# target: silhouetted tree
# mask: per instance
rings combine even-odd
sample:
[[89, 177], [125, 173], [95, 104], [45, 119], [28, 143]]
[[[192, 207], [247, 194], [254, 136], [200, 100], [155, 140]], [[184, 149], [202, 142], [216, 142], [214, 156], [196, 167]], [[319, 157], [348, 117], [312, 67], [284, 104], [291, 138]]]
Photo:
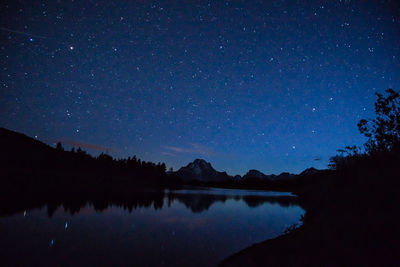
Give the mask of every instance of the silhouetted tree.
[[97, 158], [98, 160], [103, 162], [112, 163], [113, 161], [113, 160], [112, 156], [111, 156], [107, 154], [102, 152]]
[[161, 163], [161, 165], [159, 162], [159, 168], [162, 173], [165, 173], [166, 171], [166, 167], [165, 163]]
[[358, 124], [359, 131], [369, 139], [364, 146], [366, 150], [369, 154], [373, 154], [379, 152], [391, 151], [394, 147], [399, 145], [400, 141], [400, 100], [399, 93], [391, 89], [386, 89], [387, 96], [377, 93], [375, 94], [378, 98], [374, 104], [375, 108], [376, 118], [371, 120], [362, 119]]
[[376, 118], [367, 120], [365, 119], [360, 120], [357, 125], [360, 132], [362, 134], [368, 138], [367, 142], [364, 145], [365, 153], [360, 153], [360, 148], [356, 146], [347, 146], [343, 149], [338, 150], [339, 154], [330, 158], [330, 162], [328, 166], [333, 169], [337, 169], [357, 163], [360, 159], [383, 152], [389, 152], [400, 147], [400, 94], [392, 89], [385, 90], [387, 96], [376, 92], [377, 99], [374, 105], [375, 108]]
[[345, 149], [339, 149], [336, 151], [340, 153], [330, 158], [330, 163], [329, 161], [328, 167], [332, 169], [340, 169], [351, 161], [356, 160], [361, 156], [363, 155], [361, 154], [360, 153], [360, 148], [356, 146], [346, 146]]
[[60, 151], [64, 151], [64, 149], [61, 143], [62, 142], [57, 142], [56, 147], [56, 149]]

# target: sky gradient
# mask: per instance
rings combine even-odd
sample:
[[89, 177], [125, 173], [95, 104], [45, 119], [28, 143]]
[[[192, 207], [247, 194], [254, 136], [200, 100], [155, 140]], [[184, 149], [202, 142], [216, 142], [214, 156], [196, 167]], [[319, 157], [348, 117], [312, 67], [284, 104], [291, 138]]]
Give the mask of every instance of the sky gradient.
[[196, 158], [205, 158], [218, 170], [225, 170], [230, 174], [243, 174], [250, 169], [257, 169], [267, 174], [289, 171], [297, 173], [308, 167], [326, 168], [329, 158], [346, 145], [361, 145], [365, 140], [358, 132], [356, 124], [360, 119], [373, 117], [374, 92], [381, 92], [390, 87], [400, 91], [400, 10], [398, 1], [341, 1], [32, 1], [2, 1], [0, 5], [0, 87], [0, 126], [27, 134], [52, 145], [59, 140], [67, 147], [80, 146], [95, 155], [103, 150], [116, 157], [136, 156], [146, 161], [163, 162], [176, 169]]

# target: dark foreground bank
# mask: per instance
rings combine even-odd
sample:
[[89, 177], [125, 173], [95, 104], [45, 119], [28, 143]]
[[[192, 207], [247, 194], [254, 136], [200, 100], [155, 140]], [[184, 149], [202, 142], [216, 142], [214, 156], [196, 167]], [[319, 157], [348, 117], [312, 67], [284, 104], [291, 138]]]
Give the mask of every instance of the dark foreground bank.
[[298, 190], [298, 194], [306, 210], [306, 214], [301, 227], [293, 227], [287, 234], [256, 244], [233, 255], [222, 262], [220, 266], [398, 266], [400, 258], [400, 248], [399, 244], [400, 236], [399, 224], [400, 184], [400, 155], [398, 151], [387, 155], [362, 159], [340, 170], [326, 173], [320, 177], [319, 182]]

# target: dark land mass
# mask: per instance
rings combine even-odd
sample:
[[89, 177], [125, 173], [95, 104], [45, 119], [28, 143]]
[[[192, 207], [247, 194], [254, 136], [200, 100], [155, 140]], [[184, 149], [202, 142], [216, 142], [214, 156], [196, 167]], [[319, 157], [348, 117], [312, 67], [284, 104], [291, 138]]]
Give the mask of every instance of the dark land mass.
[[400, 149], [393, 149], [392, 151], [371, 156], [363, 156], [337, 170], [328, 171], [307, 177], [308, 183], [298, 183], [293, 189], [306, 211], [300, 226], [295, 225], [288, 229], [285, 234], [278, 237], [252, 246], [239, 252], [223, 261], [220, 266], [398, 266], [400, 261], [400, 230], [399, 223], [400, 215], [399, 211], [400, 197]]
[[79, 148], [68, 151], [64, 150], [61, 143], [58, 143], [56, 148], [20, 133], [0, 128], [0, 170], [2, 179], [0, 179], [1, 191], [6, 195], [25, 191], [45, 194], [49, 195], [66, 194], [88, 195], [95, 194], [111, 195], [116, 194], [126, 194], [133, 191], [148, 190], [178, 189], [184, 185], [246, 189], [264, 189], [280, 191], [286, 191], [298, 187], [299, 183], [308, 183], [309, 174], [294, 175], [285, 173], [275, 176], [275, 175], [256, 177], [250, 173], [260, 172], [252, 170], [241, 179], [227, 175], [226, 172], [218, 172], [207, 162], [201, 159], [196, 160], [176, 172], [166, 172], [166, 167], [164, 163], [156, 163], [142, 161], [135, 156], [124, 159], [114, 159], [110, 155], [102, 153], [95, 158]]
[[124, 159], [115, 159], [104, 153], [96, 157], [91, 156], [80, 148], [65, 152], [60, 143], [54, 148], [37, 140], [23, 134], [0, 128], [0, 164], [1, 178], [0, 183], [2, 192], [15, 192], [28, 191], [52, 193], [68, 192], [72, 193], [95, 192], [122, 192], [145, 188], [160, 189], [178, 186], [179, 181], [174, 177], [167, 177], [165, 163], [156, 163], [142, 161], [135, 157]]

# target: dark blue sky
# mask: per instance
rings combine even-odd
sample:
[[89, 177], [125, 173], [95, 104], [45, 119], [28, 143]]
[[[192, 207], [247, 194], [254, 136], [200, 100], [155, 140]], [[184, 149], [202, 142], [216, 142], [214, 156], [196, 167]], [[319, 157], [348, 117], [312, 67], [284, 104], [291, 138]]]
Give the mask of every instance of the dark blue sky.
[[356, 125], [359, 119], [373, 116], [374, 92], [389, 88], [400, 89], [400, 10], [397, 1], [127, 1], [11, 1], [2, 1], [0, 8], [0, 56], [1, 60], [0, 81], [0, 126], [25, 133], [50, 144], [60, 140], [66, 144], [84, 147], [94, 154], [104, 150], [117, 157], [137, 156], [147, 161], [162, 161], [175, 169], [197, 158], [203, 158], [211, 162], [216, 169], [225, 170], [230, 174], [243, 174], [252, 167], [268, 174], [288, 171], [297, 173], [310, 166], [325, 168], [330, 157], [346, 145], [362, 144], [364, 140], [358, 132]]

